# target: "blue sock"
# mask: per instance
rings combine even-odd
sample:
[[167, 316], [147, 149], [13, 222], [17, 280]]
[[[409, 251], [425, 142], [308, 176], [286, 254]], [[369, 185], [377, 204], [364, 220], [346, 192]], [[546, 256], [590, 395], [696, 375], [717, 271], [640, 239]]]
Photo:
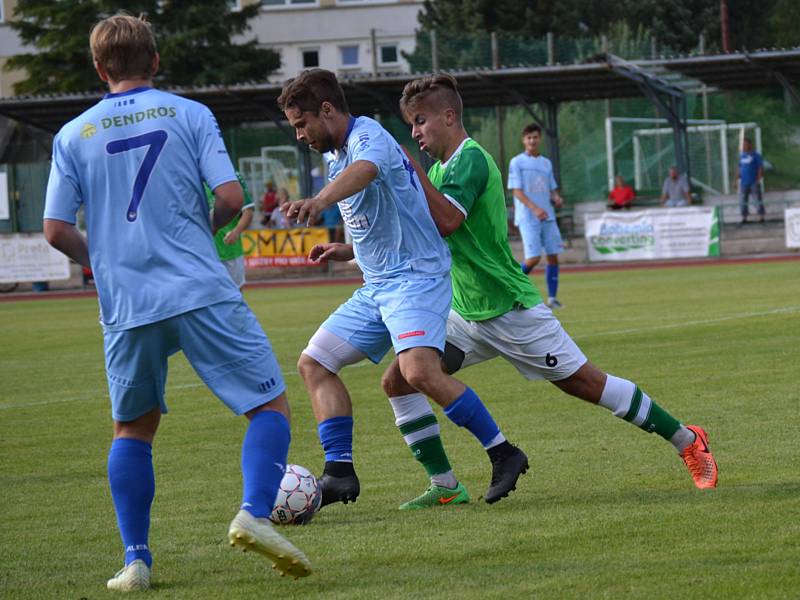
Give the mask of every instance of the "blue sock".
[[446, 416], [458, 426], [467, 428], [482, 444], [486, 448], [499, 436], [500, 430], [487, 409], [478, 396], [471, 388], [467, 387], [465, 391], [454, 402], [444, 409]]
[[343, 462], [352, 462], [353, 418], [348, 416], [340, 416], [327, 419], [318, 425], [318, 433], [321, 444], [325, 453], [325, 458], [326, 462], [336, 461]]
[[520, 263], [520, 265], [521, 269], [524, 274], [528, 275], [532, 269], [532, 267], [528, 267], [526, 263], [524, 261]]
[[251, 420], [245, 435], [242, 447], [241, 464], [243, 479], [243, 500], [240, 508], [249, 511], [255, 518], [265, 518], [271, 514], [279, 486], [285, 472], [291, 435], [288, 421], [284, 415], [274, 410], [267, 410], [256, 414]]
[[549, 297], [553, 298], [557, 297], [559, 270], [559, 265], [546, 264], [546, 279]]
[[155, 481], [152, 460], [152, 449], [149, 443], [137, 439], [119, 438], [113, 441], [108, 456], [108, 476], [119, 529], [125, 550], [125, 565], [129, 564], [137, 559], [141, 559], [150, 567], [153, 563], [148, 544], [151, 507], [155, 491]]

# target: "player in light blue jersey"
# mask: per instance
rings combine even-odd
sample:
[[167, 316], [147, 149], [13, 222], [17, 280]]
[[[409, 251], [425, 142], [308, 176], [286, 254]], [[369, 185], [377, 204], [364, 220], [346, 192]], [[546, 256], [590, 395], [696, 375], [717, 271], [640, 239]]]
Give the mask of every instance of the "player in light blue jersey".
[[[44, 217], [45, 236], [52, 245], [84, 266], [92, 266], [99, 297], [114, 434], [108, 458], [108, 477], [125, 554], [125, 565], [108, 583], [108, 589], [127, 591], [149, 589], [152, 559], [148, 541], [151, 506], [155, 490], [151, 447], [162, 413], [168, 412], [164, 398], [168, 356], [181, 349], [200, 377], [234, 413], [250, 419], [242, 448], [243, 502], [229, 529], [230, 543], [260, 552], [276, 563], [277, 570], [297, 577], [310, 574], [310, 565], [304, 554], [272, 529], [268, 520], [284, 471], [290, 438], [289, 411], [282, 375], [267, 338], [216, 255], [212, 234], [238, 214], [244, 197], [213, 114], [201, 104], [151, 88], [159, 60], [152, 31], [146, 21], [122, 14], [100, 21], [92, 31], [90, 42], [96, 70], [111, 91], [100, 102], [63, 127], [55, 139]], [[84, 206], [89, 241], [75, 228], [76, 212]], [[213, 189], [216, 199], [211, 223], [202, 183]]]
[[561, 304], [557, 299], [559, 276], [558, 255], [562, 252], [563, 243], [554, 212], [563, 205], [563, 200], [558, 191], [558, 185], [553, 174], [553, 168], [550, 160], [540, 154], [541, 128], [535, 124], [529, 124], [523, 129], [522, 140], [525, 151], [514, 157], [509, 163], [508, 187], [514, 195], [515, 213], [515, 224], [519, 229], [522, 238], [524, 251], [524, 260], [521, 267], [525, 274], [529, 274], [541, 259], [542, 250], [546, 255], [546, 279], [548, 290], [547, 305], [551, 308], [561, 308]]
[[[311, 259], [349, 260], [355, 257], [364, 274], [365, 283], [319, 327], [300, 357], [298, 367], [309, 392], [326, 461], [321, 483], [323, 504], [355, 501], [361, 488], [353, 466], [352, 443], [353, 424], [351, 399], [338, 373], [342, 367], [368, 358], [377, 364], [393, 346], [404, 380], [439, 403], [455, 424], [465, 427], [489, 449], [506, 440], [476, 393], [441, 370], [440, 355], [444, 349], [447, 318], [451, 304], [450, 254], [430, 215], [424, 193], [405, 154], [391, 135], [372, 119], [350, 115], [342, 90], [333, 72], [313, 68], [286, 83], [278, 102], [300, 140], [326, 156], [330, 182], [313, 198], [288, 203], [282, 208], [290, 218], [313, 223], [322, 211], [337, 202], [354, 244], [321, 244], [311, 250]], [[447, 464], [438, 483], [452, 488], [450, 503], [462, 503], [470, 499]], [[408, 419], [401, 402], [394, 406], [398, 420]], [[439, 430], [429, 406], [429, 429]]]

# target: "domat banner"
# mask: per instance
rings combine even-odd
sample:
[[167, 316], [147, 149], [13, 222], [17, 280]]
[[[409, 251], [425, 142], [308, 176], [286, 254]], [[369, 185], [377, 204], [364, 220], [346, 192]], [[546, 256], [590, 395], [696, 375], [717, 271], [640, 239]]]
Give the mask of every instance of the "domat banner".
[[314, 245], [329, 242], [329, 237], [327, 228], [295, 228], [293, 229], [270, 229], [245, 231], [242, 235], [243, 248], [245, 255], [245, 264], [247, 268], [300, 267], [319, 267], [319, 263], [311, 262], [307, 256]]
[[585, 218], [585, 234], [588, 256], [591, 261], [617, 261], [701, 257], [712, 257], [720, 255], [718, 211], [716, 207], [655, 208], [641, 211], [607, 212], [600, 214], [587, 214]]

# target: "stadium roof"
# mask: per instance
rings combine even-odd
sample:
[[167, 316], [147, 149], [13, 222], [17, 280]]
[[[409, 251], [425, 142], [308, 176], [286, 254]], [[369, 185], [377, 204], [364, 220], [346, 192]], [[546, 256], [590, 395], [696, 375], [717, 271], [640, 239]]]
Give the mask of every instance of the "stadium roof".
[[[505, 66], [499, 69], [477, 69], [452, 72], [458, 79], [465, 106], [475, 107], [606, 99], [642, 96], [641, 77], [656, 83], [662, 89], [695, 91], [699, 84], [718, 89], [749, 89], [780, 84], [794, 92], [791, 84], [800, 81], [800, 48], [789, 50], [777, 50], [633, 61], [622, 61], [611, 55], [599, 55], [587, 63], [533, 67], [527, 66]], [[220, 122], [226, 124], [283, 119], [275, 104], [282, 85], [267, 83], [249, 83], [240, 85], [168, 89], [174, 93], [203, 102], [211, 108]], [[98, 93], [45, 96], [20, 96], [0, 99], [0, 115], [52, 132], [93, 104], [102, 96]], [[404, 85], [419, 74], [387, 74], [375, 76], [368, 75], [346, 76], [340, 78], [353, 114], [396, 113], [398, 100]], [[641, 75], [640, 81], [624, 73], [632, 70]]]

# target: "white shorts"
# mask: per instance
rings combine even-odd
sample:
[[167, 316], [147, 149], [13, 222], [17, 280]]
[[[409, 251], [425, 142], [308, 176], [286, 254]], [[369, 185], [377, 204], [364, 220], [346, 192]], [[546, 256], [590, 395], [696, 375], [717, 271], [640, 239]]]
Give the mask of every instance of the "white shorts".
[[244, 257], [241, 256], [233, 259], [222, 261], [234, 283], [240, 288], [245, 284], [245, 264]]
[[467, 321], [457, 313], [451, 310], [447, 321], [447, 341], [465, 353], [463, 368], [500, 356], [506, 359], [528, 380], [543, 379], [550, 381], [562, 380], [574, 374], [588, 359], [566, 332], [559, 321], [545, 304], [539, 304], [529, 309], [515, 309], [495, 318], [482, 321]]

